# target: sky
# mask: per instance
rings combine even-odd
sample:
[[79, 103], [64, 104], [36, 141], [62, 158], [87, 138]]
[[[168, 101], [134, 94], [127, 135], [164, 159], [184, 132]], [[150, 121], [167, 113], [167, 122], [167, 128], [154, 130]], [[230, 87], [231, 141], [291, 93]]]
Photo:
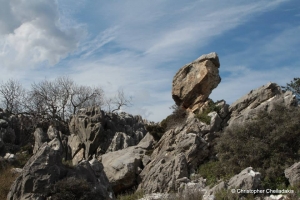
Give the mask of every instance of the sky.
[[153, 121], [158, 122], [165, 118], [173, 111], [169, 108], [174, 104], [171, 94], [173, 77], [180, 68], [196, 59], [201, 55], [216, 52], [219, 57], [221, 65], [219, 69], [222, 81], [209, 97], [215, 101], [224, 99], [229, 105], [251, 90], [273, 81], [281, 86], [289, 82], [295, 77], [300, 77], [300, 0], [294, 0], [175, 0], [127, 0], [122, 1], [112, 0], [108, 1], [68, 0], [0, 0], [0, 81], [6, 82], [9, 78], [17, 80], [25, 87], [30, 88], [31, 84], [45, 79], [52, 80], [59, 76], [68, 76], [80, 85], [97, 86], [102, 87], [108, 97], [114, 95], [121, 88], [127, 96], [132, 96], [132, 106], [122, 110], [135, 115], [140, 114], [143, 118]]

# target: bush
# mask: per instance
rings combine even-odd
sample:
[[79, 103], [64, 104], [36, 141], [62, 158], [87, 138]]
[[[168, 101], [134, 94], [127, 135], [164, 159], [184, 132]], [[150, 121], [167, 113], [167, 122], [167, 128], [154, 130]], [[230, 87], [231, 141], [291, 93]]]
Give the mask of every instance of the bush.
[[60, 199], [69, 200], [83, 200], [100, 199], [104, 199], [101, 194], [100, 191], [93, 189], [91, 185], [85, 180], [83, 179], [79, 179], [72, 177], [70, 178], [66, 178], [61, 180], [57, 182], [52, 186], [52, 190], [50, 192], [51, 199], [56, 200], [62, 200]]
[[218, 111], [219, 113], [221, 108], [215, 103], [211, 100], [209, 100], [208, 107], [206, 108], [201, 112], [195, 115], [195, 117], [199, 119], [201, 121], [209, 125], [211, 121], [211, 117], [207, 115], [209, 114], [209, 113], [214, 111], [218, 113]]
[[[276, 106], [274, 110], [270, 113], [264, 112], [259, 113], [256, 119], [245, 124], [241, 125], [236, 125], [230, 128], [227, 128], [220, 138], [217, 139], [216, 151], [219, 159], [219, 166], [223, 169], [216, 171], [216, 176], [224, 177], [229, 174], [236, 174], [245, 168], [250, 166], [262, 174], [262, 181], [263, 187], [273, 189], [286, 187], [288, 185], [288, 181], [284, 175], [284, 169], [299, 161], [300, 157], [300, 111], [298, 107], [291, 109], [281, 106]], [[214, 167], [211, 168], [213, 171]]]
[[169, 108], [173, 109], [173, 111], [171, 115], [170, 115], [165, 119], [161, 121], [160, 125], [167, 131], [178, 126], [183, 124], [184, 123], [186, 119], [188, 114], [186, 110], [180, 106], [174, 105], [171, 107]]
[[12, 166], [7, 166], [3, 168], [0, 168], [0, 199], [6, 199], [11, 186], [14, 181], [18, 176], [18, 174], [14, 173], [11, 172]]
[[159, 125], [159, 124], [156, 124], [152, 125], [148, 125], [146, 126], [146, 130], [153, 136], [155, 140], [159, 140], [161, 138], [165, 131], [165, 128]]
[[143, 197], [144, 193], [142, 190], [138, 190], [132, 193], [123, 194], [118, 196], [117, 199], [120, 200], [135, 200], [139, 199]]

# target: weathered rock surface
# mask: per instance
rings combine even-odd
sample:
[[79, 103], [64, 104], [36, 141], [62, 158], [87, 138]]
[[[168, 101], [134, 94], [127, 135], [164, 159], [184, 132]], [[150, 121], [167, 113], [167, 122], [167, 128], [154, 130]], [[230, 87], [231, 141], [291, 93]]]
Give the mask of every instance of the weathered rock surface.
[[115, 193], [119, 193], [128, 189], [131, 189], [132, 187], [137, 185], [138, 176], [142, 170], [144, 166], [142, 160], [144, 155], [146, 151], [140, 147], [136, 146], [137, 147], [130, 147], [117, 151], [107, 153], [101, 156], [101, 161], [104, 166], [104, 170], [110, 182]]
[[190, 116], [184, 124], [174, 129], [167, 131], [155, 146], [155, 149], [151, 156], [151, 161], [143, 170], [140, 175], [141, 181], [138, 188], [145, 190], [146, 193], [165, 192], [176, 191], [179, 187], [182, 180], [186, 180], [194, 171], [201, 162], [209, 156], [209, 151], [208, 149], [209, 145], [203, 138], [204, 132], [200, 129], [205, 125], [198, 120]]
[[254, 172], [252, 168], [253, 167], [248, 167], [240, 172], [240, 173], [234, 176], [227, 182], [223, 181], [216, 185], [212, 188], [206, 191], [203, 197], [204, 200], [214, 199], [214, 195], [219, 191], [223, 189], [235, 189], [252, 190], [259, 189], [261, 182], [261, 174], [258, 172]]
[[103, 171], [103, 167], [101, 163], [94, 160], [90, 163], [87, 161], [82, 162], [73, 169], [66, 168], [62, 163], [62, 156], [60, 143], [56, 137], [55, 139], [48, 143], [44, 143], [32, 157], [28, 161], [24, 167], [19, 177], [14, 182], [7, 197], [8, 200], [38, 199], [43, 200], [49, 199], [50, 190], [53, 184], [62, 179], [69, 177], [81, 178], [87, 180], [91, 184], [93, 188], [98, 189], [100, 193], [99, 199], [106, 199], [108, 200], [115, 199], [113, 192], [106, 176]]
[[129, 147], [124, 149], [107, 153], [101, 156], [100, 159], [104, 166], [104, 170], [110, 182], [115, 193], [119, 193], [137, 186], [138, 182], [139, 175], [144, 167], [150, 162], [150, 158], [147, 154], [153, 150], [153, 146], [155, 142], [154, 138], [148, 132], [145, 137], [140, 141], [140, 143], [136, 146]]
[[213, 89], [217, 87], [221, 80], [218, 69], [220, 65], [218, 57], [216, 53], [209, 53], [211, 54], [204, 55], [200, 57], [194, 61], [182, 67], [176, 74], [173, 79], [172, 90], [172, 96], [176, 104], [185, 108], [193, 112], [200, 108], [207, 100]]
[[285, 172], [285, 177], [289, 179], [289, 182], [291, 186], [295, 186], [300, 183], [300, 162], [294, 164], [293, 165], [286, 169], [285, 168], [284, 174]]
[[96, 107], [89, 107], [91, 108], [81, 109], [79, 111], [72, 119], [69, 126], [71, 135], [68, 140], [68, 144], [71, 150], [73, 159], [77, 152], [84, 151], [83, 157], [78, 159], [78, 155], [76, 160], [87, 159], [91, 158], [93, 154], [94, 155], [101, 155], [107, 152], [119, 150], [130, 146], [137, 145], [140, 140], [145, 136], [146, 132], [145, 126], [143, 120], [140, 116], [133, 116], [129, 114], [125, 113], [116, 114], [114, 113], [106, 113], [98, 108]]
[[231, 117], [228, 122], [229, 126], [235, 123], [243, 123], [248, 120], [250, 120], [254, 117], [261, 111], [271, 111], [277, 104], [289, 107], [290, 106], [296, 106], [297, 102], [296, 97], [290, 91], [284, 92], [281, 89], [276, 83], [269, 83], [257, 89], [251, 91], [246, 95], [242, 97], [231, 105], [230, 104], [229, 110], [231, 113]]
[[46, 132], [43, 131], [42, 128], [37, 128], [34, 133], [35, 142], [33, 151], [34, 155], [38, 150], [44, 143], [49, 141], [49, 138]]

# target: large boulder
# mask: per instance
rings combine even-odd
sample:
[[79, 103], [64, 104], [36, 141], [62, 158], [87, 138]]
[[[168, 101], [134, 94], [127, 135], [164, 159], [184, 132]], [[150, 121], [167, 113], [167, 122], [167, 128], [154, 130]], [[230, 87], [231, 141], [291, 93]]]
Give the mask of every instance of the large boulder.
[[185, 108], [193, 112], [199, 109], [207, 100], [213, 89], [217, 87], [221, 80], [218, 69], [220, 65], [218, 55], [215, 53], [211, 53], [206, 55], [203, 55], [194, 61], [182, 67], [176, 74], [173, 79], [172, 90], [172, 96], [176, 104]]
[[33, 153], [35, 154], [38, 150], [44, 143], [49, 141], [49, 138], [47, 133], [42, 130], [44, 129], [40, 128], [37, 128], [33, 134], [35, 139], [35, 145], [34, 143]]
[[64, 177], [68, 171], [63, 167], [61, 159], [61, 154], [55, 147], [53, 148], [46, 143], [44, 143], [39, 149], [34, 156], [30, 158], [24, 167], [22, 173], [15, 181], [12, 185], [7, 198], [8, 200], [21, 199], [39, 199], [37, 198], [45, 199], [45, 193], [47, 193], [50, 188], [51, 184], [53, 184]]
[[226, 190], [231, 189], [253, 190], [260, 189], [261, 183], [261, 174], [258, 172], [253, 171], [253, 167], [248, 167], [240, 172], [240, 173], [230, 178], [231, 179], [227, 182], [223, 181], [216, 185], [210, 189], [206, 190], [205, 195], [204, 193], [203, 199], [206, 200], [215, 199], [214, 195], [218, 192], [224, 189]]
[[284, 174], [285, 172], [285, 177], [288, 178], [291, 186], [297, 186], [297, 184], [300, 184], [300, 162], [294, 164], [293, 165], [286, 169], [285, 168]]
[[110, 182], [115, 193], [119, 193], [132, 188], [137, 185], [138, 176], [144, 167], [143, 164], [143, 157], [145, 156], [146, 150], [140, 147], [136, 146], [134, 147], [130, 147], [117, 151], [107, 153], [101, 156], [101, 160], [104, 167], [104, 170]]
[[231, 113], [231, 117], [228, 123], [230, 127], [233, 124], [240, 123], [244, 123], [254, 118], [259, 112], [264, 111], [270, 111], [274, 109], [276, 105], [281, 105], [287, 107], [293, 106], [297, 106], [297, 101], [295, 96], [290, 91], [284, 92], [281, 89], [276, 83], [269, 83], [265, 85], [258, 88], [259, 89], [252, 90], [246, 95], [242, 97], [232, 104], [230, 105], [229, 110]]
[[104, 154], [108, 152], [119, 150], [130, 146], [137, 145], [147, 132], [145, 126], [143, 119], [139, 116], [133, 116], [129, 114], [123, 112], [118, 114], [114, 113], [107, 113], [101, 110], [97, 107], [88, 107], [90, 108], [80, 109], [78, 112], [71, 120], [69, 126], [71, 135], [68, 140], [68, 144], [71, 150], [72, 158], [74, 158], [78, 152], [83, 152], [81, 159], [77, 156], [73, 163], [76, 164], [79, 160], [86, 159], [91, 159], [93, 155], [100, 155]]

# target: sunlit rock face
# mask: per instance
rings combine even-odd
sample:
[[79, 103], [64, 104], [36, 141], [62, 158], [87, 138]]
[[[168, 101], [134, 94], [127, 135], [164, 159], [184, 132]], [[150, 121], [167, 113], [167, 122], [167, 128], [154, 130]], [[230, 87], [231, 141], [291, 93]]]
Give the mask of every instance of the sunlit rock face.
[[176, 74], [173, 79], [172, 90], [172, 96], [176, 104], [183, 107], [188, 110], [194, 112], [198, 110], [207, 100], [213, 89], [217, 87], [221, 80], [219, 73], [219, 69], [220, 65], [218, 55], [214, 52], [209, 54], [203, 55], [191, 63], [187, 64], [180, 69]]

